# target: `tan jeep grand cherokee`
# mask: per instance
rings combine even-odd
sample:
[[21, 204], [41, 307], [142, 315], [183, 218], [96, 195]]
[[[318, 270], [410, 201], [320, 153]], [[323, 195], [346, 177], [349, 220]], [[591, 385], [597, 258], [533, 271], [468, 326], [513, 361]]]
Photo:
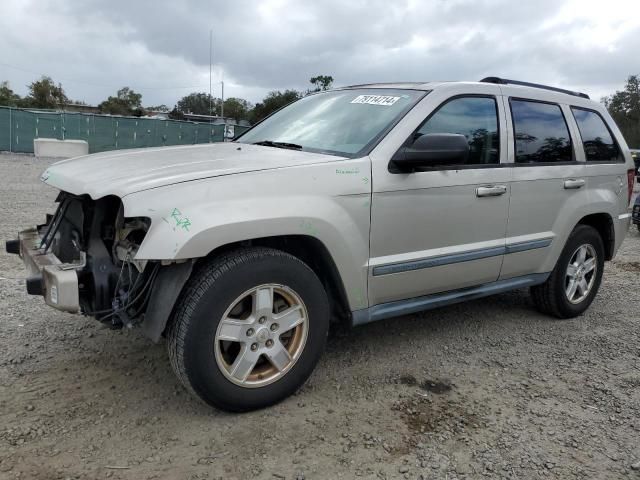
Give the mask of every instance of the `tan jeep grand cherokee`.
[[30, 272], [26, 289], [57, 309], [89, 315], [115, 327], [136, 325], [155, 342], [166, 335], [171, 364], [185, 386], [206, 403], [237, 412], [271, 405], [293, 393], [308, 377], [321, 356], [331, 319], [360, 324], [528, 286], [539, 310], [562, 319], [579, 315], [592, 303], [601, 282], [604, 262], [614, 256], [628, 229], [634, 166], [625, 141], [604, 107], [581, 93], [490, 77], [480, 82], [359, 85], [310, 95], [280, 110], [232, 142], [111, 152], [57, 162], [45, 171], [41, 180], [60, 190], [58, 211], [41, 226], [21, 232], [18, 239], [7, 242], [7, 251], [20, 254]]

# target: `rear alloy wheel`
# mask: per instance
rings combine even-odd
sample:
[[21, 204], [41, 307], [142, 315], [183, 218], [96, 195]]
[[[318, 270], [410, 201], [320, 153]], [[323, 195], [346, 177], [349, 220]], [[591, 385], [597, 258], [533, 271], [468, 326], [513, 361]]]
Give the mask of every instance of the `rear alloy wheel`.
[[595, 283], [597, 270], [597, 256], [594, 247], [589, 244], [579, 246], [572, 256], [567, 267], [565, 278], [565, 293], [570, 303], [574, 304], [578, 304], [584, 300], [589, 294]]
[[264, 407], [275, 403], [294, 393], [311, 374], [323, 351], [329, 326], [329, 305], [324, 287], [314, 272], [296, 257], [275, 249], [253, 247], [235, 250], [207, 261], [198, 267], [186, 285], [176, 307], [168, 332], [168, 349], [172, 367], [185, 387], [208, 404], [229, 411], [245, 411]]
[[582, 314], [589, 306], [597, 293], [602, 278], [605, 254], [602, 239], [599, 234], [593, 227], [586, 225], [578, 225], [573, 231], [569, 237], [555, 267], [545, 283], [531, 288], [532, 297], [537, 308], [544, 313], [560, 318], [571, 318]]

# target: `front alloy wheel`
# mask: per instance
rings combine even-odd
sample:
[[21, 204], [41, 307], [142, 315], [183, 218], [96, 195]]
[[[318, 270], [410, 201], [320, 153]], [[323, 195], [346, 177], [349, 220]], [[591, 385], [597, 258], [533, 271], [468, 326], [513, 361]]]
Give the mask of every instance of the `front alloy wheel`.
[[298, 294], [286, 286], [274, 284], [264, 284], [246, 291], [233, 301], [220, 322], [215, 337], [215, 355], [217, 364], [223, 373], [231, 382], [244, 387], [260, 387], [276, 381], [283, 376], [296, 363], [304, 348], [308, 333], [308, 315], [304, 303]]
[[324, 348], [329, 325], [329, 304], [323, 285], [314, 272], [303, 262], [290, 254], [270, 248], [253, 247], [239, 249], [208, 260], [197, 267], [186, 285], [176, 306], [168, 331], [168, 350], [173, 369], [185, 387], [208, 404], [229, 411], [246, 411], [271, 405], [294, 393], [307, 379], [317, 363]]

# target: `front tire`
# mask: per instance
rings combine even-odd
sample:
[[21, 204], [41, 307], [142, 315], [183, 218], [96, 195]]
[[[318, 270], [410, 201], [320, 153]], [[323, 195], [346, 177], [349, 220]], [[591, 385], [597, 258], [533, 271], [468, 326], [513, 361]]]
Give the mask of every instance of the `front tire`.
[[324, 350], [329, 324], [329, 308], [327, 296], [322, 284], [313, 271], [299, 259], [279, 250], [258, 247], [239, 249], [209, 260], [197, 269], [186, 285], [174, 313], [168, 334], [168, 350], [173, 369], [185, 387], [206, 403], [226, 411], [247, 411], [272, 405], [294, 393], [308, 379]]
[[531, 288], [532, 297], [535, 305], [541, 312], [563, 319], [576, 317], [581, 314], [589, 307], [598, 291], [602, 277], [604, 265], [604, 248], [602, 239], [597, 231], [592, 227], [585, 225], [578, 225], [570, 235], [554, 269], [545, 283]]

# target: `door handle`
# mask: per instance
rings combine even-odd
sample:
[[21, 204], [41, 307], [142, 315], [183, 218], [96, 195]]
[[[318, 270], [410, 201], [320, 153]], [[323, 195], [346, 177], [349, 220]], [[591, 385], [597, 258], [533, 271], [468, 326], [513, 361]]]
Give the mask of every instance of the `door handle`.
[[505, 194], [507, 191], [507, 187], [504, 185], [490, 185], [488, 186], [476, 187], [476, 197], [484, 197], [499, 196]]
[[585, 184], [585, 180], [583, 179], [568, 179], [564, 181], [564, 189], [578, 189], [584, 186]]

